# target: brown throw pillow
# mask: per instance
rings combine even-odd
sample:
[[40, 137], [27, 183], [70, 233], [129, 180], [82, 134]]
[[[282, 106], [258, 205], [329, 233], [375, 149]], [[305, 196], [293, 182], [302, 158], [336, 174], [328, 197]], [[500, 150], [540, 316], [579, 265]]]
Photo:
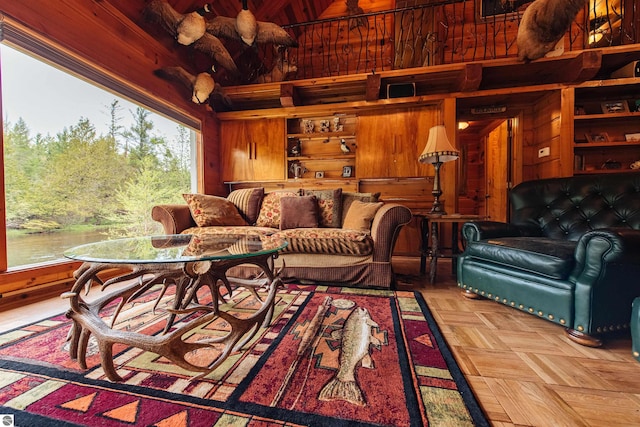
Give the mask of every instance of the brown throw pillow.
[[281, 208], [280, 230], [296, 228], [318, 228], [318, 214], [317, 201], [315, 196], [299, 196], [297, 197], [284, 197], [280, 198]]
[[368, 203], [378, 202], [380, 194], [379, 192], [373, 193], [347, 192], [342, 191], [342, 205], [341, 224], [343, 224], [347, 213], [352, 202], [355, 200]]
[[351, 204], [343, 222], [343, 229], [362, 230], [370, 230], [373, 219], [376, 213], [382, 206], [384, 202], [370, 203], [362, 202], [358, 200], [354, 200]]
[[189, 207], [192, 216], [196, 223], [199, 227], [216, 226], [237, 226], [248, 225], [246, 221], [242, 217], [234, 204], [225, 198], [221, 197], [201, 194], [182, 194]]
[[252, 188], [233, 190], [227, 197], [227, 199], [232, 202], [249, 225], [255, 224], [258, 217], [263, 197], [264, 197], [264, 188], [261, 187], [257, 188]]

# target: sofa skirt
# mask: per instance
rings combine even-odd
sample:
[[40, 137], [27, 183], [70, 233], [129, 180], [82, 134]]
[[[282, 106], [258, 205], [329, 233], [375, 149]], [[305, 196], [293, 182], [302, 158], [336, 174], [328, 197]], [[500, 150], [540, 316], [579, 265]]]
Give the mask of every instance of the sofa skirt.
[[[339, 255], [313, 254], [281, 254], [275, 261], [276, 271], [284, 266], [280, 274], [282, 280], [290, 282], [298, 282], [302, 283], [311, 282], [324, 285], [351, 286], [361, 288], [391, 289], [395, 282], [391, 262], [372, 262], [372, 256], [364, 256], [360, 257]], [[255, 277], [261, 272], [257, 267], [247, 264], [229, 269], [228, 276], [247, 279]]]

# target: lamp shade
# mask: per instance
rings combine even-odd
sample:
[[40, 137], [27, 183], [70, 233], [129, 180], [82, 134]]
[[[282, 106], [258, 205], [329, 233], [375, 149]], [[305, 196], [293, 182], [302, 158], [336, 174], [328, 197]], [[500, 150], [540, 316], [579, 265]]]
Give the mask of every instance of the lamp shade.
[[455, 160], [459, 157], [459, 153], [451, 144], [446, 134], [445, 126], [441, 125], [437, 125], [432, 127], [429, 132], [427, 143], [422, 153], [419, 157], [419, 162], [432, 164], [436, 162], [446, 162]]

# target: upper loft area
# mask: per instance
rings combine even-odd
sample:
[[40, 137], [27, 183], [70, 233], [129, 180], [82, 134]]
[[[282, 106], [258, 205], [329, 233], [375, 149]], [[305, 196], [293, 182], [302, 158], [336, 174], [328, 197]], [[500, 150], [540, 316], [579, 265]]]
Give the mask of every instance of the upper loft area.
[[[366, 0], [278, 1], [248, 0], [247, 5], [259, 21], [273, 22], [286, 30], [297, 42], [298, 46], [278, 50], [270, 43], [249, 48], [234, 40], [221, 39], [237, 65], [238, 72], [229, 72], [195, 49], [178, 44], [167, 31], [143, 18], [146, 1], [107, 0], [167, 48], [179, 51], [185, 68], [194, 74], [205, 71], [216, 64], [215, 81], [223, 87], [224, 97], [212, 97], [211, 105], [220, 118], [232, 117], [237, 113], [269, 116], [269, 110], [286, 108], [350, 103], [354, 104], [378, 102], [382, 105], [387, 98], [389, 85], [410, 85], [415, 88], [411, 102], [426, 102], [446, 94], [498, 90], [517, 87], [580, 83], [586, 80], [609, 78], [611, 72], [635, 60], [640, 60], [640, 13], [634, 0], [587, 0], [550, 56], [527, 63], [518, 60], [517, 33], [524, 9], [532, 2], [525, 0]], [[243, 6], [240, 0], [228, 2], [213, 2], [206, 18], [220, 16], [235, 17]], [[203, 6], [204, 0], [166, 0], [177, 12], [187, 13]]]

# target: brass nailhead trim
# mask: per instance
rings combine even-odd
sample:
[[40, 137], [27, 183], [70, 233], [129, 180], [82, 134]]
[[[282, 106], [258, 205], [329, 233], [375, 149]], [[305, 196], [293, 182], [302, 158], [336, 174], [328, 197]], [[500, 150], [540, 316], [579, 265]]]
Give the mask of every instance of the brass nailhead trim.
[[503, 299], [503, 303], [506, 304], [507, 304], [508, 300], [507, 302], [507, 299]]
[[521, 303], [518, 307], [521, 309], [524, 309], [524, 307]]
[[513, 308], [515, 306], [515, 302], [512, 301], [510, 304]]
[[532, 312], [533, 314], [534, 310], [533, 308], [529, 308], [528, 310], [531, 314]]
[[538, 315], [541, 316], [543, 316], [543, 312], [542, 311], [538, 311]]
[[550, 314], [549, 313], [548, 317], [551, 321], [552, 320], [554, 319], [554, 315]]
[[584, 331], [584, 327], [582, 326], [578, 326], [577, 329], [579, 331]]
[[640, 355], [640, 353], [636, 351], [634, 351], [633, 354], [634, 357], [639, 357]]
[[566, 325], [566, 320], [564, 319], [560, 319], [560, 323], [564, 325], [565, 323]]

